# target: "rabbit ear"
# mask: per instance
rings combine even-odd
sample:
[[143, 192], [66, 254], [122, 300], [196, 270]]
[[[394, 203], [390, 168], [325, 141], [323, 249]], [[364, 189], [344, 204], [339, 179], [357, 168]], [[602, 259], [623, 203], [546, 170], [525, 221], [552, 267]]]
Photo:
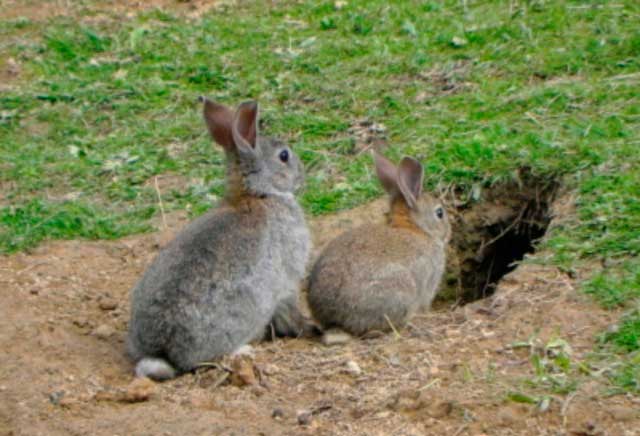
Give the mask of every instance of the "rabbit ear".
[[241, 103], [237, 109], [233, 120], [232, 129], [232, 133], [235, 144], [239, 151], [254, 151], [256, 146], [258, 131], [258, 104], [254, 101], [246, 101], [248, 102]]
[[394, 164], [376, 151], [373, 152], [377, 176], [386, 192], [392, 195], [398, 192], [397, 177], [398, 170]]
[[410, 208], [415, 209], [417, 205], [417, 200], [420, 196], [422, 192], [423, 174], [423, 167], [416, 159], [409, 157], [404, 157], [400, 163], [398, 169], [398, 186], [407, 204]]
[[231, 151], [234, 146], [232, 133], [231, 129], [232, 125], [233, 115], [231, 111], [225, 106], [214, 102], [202, 96], [198, 100], [204, 103], [203, 108], [203, 115], [208, 129], [213, 139], [226, 150]]

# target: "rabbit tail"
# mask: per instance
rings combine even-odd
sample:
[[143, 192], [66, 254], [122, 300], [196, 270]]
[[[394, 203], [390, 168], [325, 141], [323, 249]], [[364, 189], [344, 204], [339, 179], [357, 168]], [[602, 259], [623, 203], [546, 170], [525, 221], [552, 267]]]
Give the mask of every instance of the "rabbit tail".
[[138, 362], [135, 368], [135, 373], [136, 377], [147, 377], [154, 380], [159, 381], [167, 380], [173, 378], [178, 374], [174, 367], [165, 360], [161, 358], [155, 358], [145, 357]]

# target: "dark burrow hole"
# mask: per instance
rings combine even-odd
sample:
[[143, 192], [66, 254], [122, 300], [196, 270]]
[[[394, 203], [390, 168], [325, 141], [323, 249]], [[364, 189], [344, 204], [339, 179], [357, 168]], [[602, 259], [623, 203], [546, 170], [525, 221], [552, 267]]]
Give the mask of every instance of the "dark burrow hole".
[[456, 201], [452, 215], [452, 235], [446, 277], [434, 306], [462, 305], [492, 295], [502, 277], [516, 268], [518, 261], [522, 260], [526, 255], [535, 251], [537, 242], [544, 236], [551, 220], [550, 207], [559, 186], [558, 180], [533, 177], [527, 169], [520, 171], [519, 181], [495, 185], [474, 194], [476, 200], [466, 201]]

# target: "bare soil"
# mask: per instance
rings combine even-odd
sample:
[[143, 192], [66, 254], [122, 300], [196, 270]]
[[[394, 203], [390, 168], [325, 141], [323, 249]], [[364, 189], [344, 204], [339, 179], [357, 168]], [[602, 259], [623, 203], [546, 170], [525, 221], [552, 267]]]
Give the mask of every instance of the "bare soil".
[[[492, 296], [460, 307], [453, 299], [444, 299], [433, 311], [416, 316], [408, 327], [398, 333], [329, 347], [312, 339], [289, 339], [257, 344], [254, 358], [237, 362], [225, 361], [165, 383], [135, 380], [123, 349], [129, 313], [128, 292], [160, 247], [187, 221], [183, 214], [170, 214], [155, 223], [161, 231], [111, 242], [63, 241], [47, 243], [30, 252], [0, 257], [0, 348], [0, 435], [260, 435], [633, 435], [640, 434], [640, 399], [629, 396], [608, 396], [605, 381], [597, 377], [582, 378], [575, 392], [551, 395], [548, 407], [508, 400], [509, 392], [539, 392], [522, 382], [536, 378], [530, 359], [552, 339], [563, 339], [571, 346], [570, 359], [577, 363], [594, 350], [596, 335], [617, 321], [619, 313], [602, 310], [577, 291], [580, 274], [571, 277], [552, 266], [524, 264], [503, 278]], [[0, 0], [0, 17], [7, 19], [25, 18], [42, 22], [55, 15], [72, 15], [88, 21], [119, 15], [125, 17], [154, 8], [164, 8], [193, 18], [212, 7], [234, 2], [157, 0], [100, 1], [89, 16], [83, 16], [83, 3], [69, 0]], [[360, 223], [382, 219], [386, 206], [382, 200], [337, 215], [311, 220], [317, 253], [332, 237]], [[433, 72], [426, 78], [450, 92], [464, 85], [464, 70], [455, 65], [449, 71]], [[0, 80], [6, 88], [21, 77], [19, 61], [5, 61], [0, 67]], [[554, 222], [572, 218], [571, 201], [558, 200]], [[361, 150], [385, 145], [363, 135]], [[159, 177], [159, 189], [166, 191], [179, 179]], [[496, 202], [489, 211], [499, 218], [501, 210]], [[542, 252], [535, 255], [540, 259], [550, 254]]]
[[102, 14], [117, 15], [125, 17], [131, 17], [141, 12], [156, 9], [167, 10], [174, 13], [194, 18], [198, 17], [212, 8], [221, 7], [235, 3], [231, 1], [211, 0], [103, 0], [89, 5], [82, 1], [64, 0], [0, 0], [0, 16], [4, 19], [15, 19], [24, 18], [34, 21], [45, 21], [53, 17], [62, 16], [73, 16], [85, 19], [87, 14], [94, 16]]
[[[451, 305], [415, 317], [410, 325], [399, 333], [326, 347], [319, 340], [292, 339], [256, 344], [254, 358], [239, 365], [227, 361], [165, 383], [133, 381], [132, 366], [123, 353], [129, 308], [128, 292], [161, 245], [187, 220], [181, 214], [170, 214], [165, 221], [169, 230], [110, 242], [68, 241], [47, 243], [31, 252], [0, 258], [0, 285], [3, 290], [3, 303], [0, 307], [0, 435], [74, 434], [109, 435], [205, 434], [438, 435], [592, 434], [627, 435], [640, 434], [639, 399], [631, 397], [605, 395], [606, 384], [596, 378], [584, 379], [573, 393], [552, 395], [546, 412], [535, 405], [506, 400], [509, 392], [527, 392], [522, 381], [536, 377], [529, 358], [551, 339], [562, 338], [571, 346], [571, 359], [578, 362], [594, 349], [595, 336], [617, 320], [618, 313], [602, 310], [577, 292], [575, 280], [554, 267], [524, 264], [503, 278], [493, 296], [452, 310]], [[386, 205], [382, 200], [351, 211], [311, 221], [318, 249], [337, 234], [364, 221], [381, 218]], [[513, 347], [514, 343], [529, 341], [532, 347]]]

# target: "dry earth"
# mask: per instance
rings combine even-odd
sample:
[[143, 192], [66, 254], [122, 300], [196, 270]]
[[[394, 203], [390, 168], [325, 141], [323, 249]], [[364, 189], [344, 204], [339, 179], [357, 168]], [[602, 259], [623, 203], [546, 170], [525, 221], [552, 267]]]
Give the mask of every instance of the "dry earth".
[[[46, 243], [33, 251], [0, 258], [0, 288], [3, 302], [0, 307], [0, 435], [250, 435], [254, 434], [387, 435], [640, 435], [640, 399], [629, 396], [605, 396], [606, 385], [597, 377], [583, 379], [574, 393], [552, 396], [541, 412], [539, 405], [508, 401], [508, 392], [524, 392], [522, 380], [535, 378], [530, 356], [541, 353], [549, 340], [561, 338], [570, 345], [572, 362], [579, 362], [594, 349], [595, 336], [617, 320], [620, 314], [602, 310], [577, 291], [577, 280], [554, 267], [525, 264], [504, 278], [492, 297], [461, 307], [439, 306], [439, 310], [417, 316], [399, 336], [389, 335], [330, 347], [306, 338], [257, 344], [253, 361], [226, 362], [162, 384], [134, 380], [123, 346], [129, 309], [127, 293], [162, 244], [186, 221], [179, 215], [168, 215], [166, 232], [126, 238], [115, 242], [66, 241]], [[83, 1], [0, 0], [0, 15], [4, 18], [26, 17], [39, 22], [55, 15], [82, 14]], [[96, 13], [81, 19], [98, 20], [105, 14], [129, 14], [153, 7], [169, 7], [194, 18], [221, 2], [156, 0], [144, 1], [102, 1]], [[333, 236], [382, 212], [385, 203], [379, 201], [354, 210], [311, 222], [318, 248]], [[5, 59], [0, 77], [8, 83], [21, 73]], [[530, 346], [512, 346], [526, 341]]]
[[98, 2], [92, 2], [73, 0], [0, 0], [0, 16], [6, 19], [27, 18], [34, 21], [44, 21], [57, 16], [75, 16], [82, 19], [87, 19], [91, 16], [100, 19], [103, 14], [131, 17], [140, 12], [156, 9], [165, 9], [192, 18], [196, 18], [213, 8], [234, 4], [233, 0], [120, 0], [102, 0]]
[[[389, 335], [332, 346], [303, 338], [257, 344], [253, 361], [226, 362], [165, 383], [135, 382], [123, 349], [128, 317], [128, 291], [167, 237], [186, 222], [180, 215], [169, 215], [167, 232], [126, 238], [115, 242], [68, 241], [47, 243], [31, 252], [0, 258], [0, 282], [4, 300], [0, 308], [0, 435], [72, 434], [77, 435], [279, 434], [370, 435], [518, 435], [522, 434], [627, 435], [640, 434], [639, 399], [622, 396], [605, 397], [603, 384], [595, 378], [584, 381], [569, 395], [552, 395], [545, 412], [535, 405], [506, 400], [508, 392], [521, 390], [523, 379], [534, 377], [530, 356], [551, 339], [562, 338], [571, 346], [571, 360], [578, 361], [594, 349], [594, 336], [616, 321], [618, 314], [602, 310], [577, 292], [574, 280], [554, 267], [525, 264], [504, 278], [494, 296], [456, 309], [444, 308], [417, 316], [399, 336]], [[380, 215], [385, 206], [380, 200], [360, 208], [312, 222], [317, 247], [347, 228]], [[512, 347], [518, 341], [531, 341], [532, 347]]]

